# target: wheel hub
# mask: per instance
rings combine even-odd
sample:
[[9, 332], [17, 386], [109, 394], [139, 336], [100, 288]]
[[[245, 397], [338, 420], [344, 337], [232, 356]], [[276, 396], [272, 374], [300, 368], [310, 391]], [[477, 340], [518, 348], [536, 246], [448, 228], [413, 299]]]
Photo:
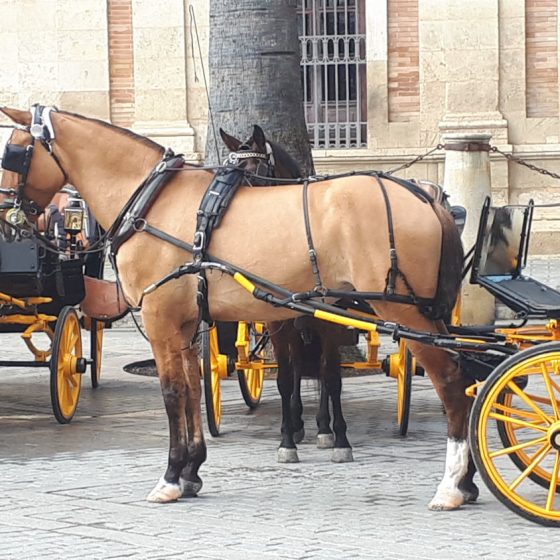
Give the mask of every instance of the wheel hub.
[[552, 447], [558, 451], [560, 451], [560, 421], [557, 421], [550, 426], [547, 432], [548, 439]]

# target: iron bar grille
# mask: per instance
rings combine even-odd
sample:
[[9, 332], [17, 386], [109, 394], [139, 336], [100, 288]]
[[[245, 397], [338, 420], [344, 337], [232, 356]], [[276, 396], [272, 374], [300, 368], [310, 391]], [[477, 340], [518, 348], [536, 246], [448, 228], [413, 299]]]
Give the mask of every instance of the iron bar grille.
[[314, 148], [361, 148], [367, 146], [366, 50], [365, 21], [365, 0], [299, 0], [299, 20], [302, 76], [306, 121], [311, 143]]

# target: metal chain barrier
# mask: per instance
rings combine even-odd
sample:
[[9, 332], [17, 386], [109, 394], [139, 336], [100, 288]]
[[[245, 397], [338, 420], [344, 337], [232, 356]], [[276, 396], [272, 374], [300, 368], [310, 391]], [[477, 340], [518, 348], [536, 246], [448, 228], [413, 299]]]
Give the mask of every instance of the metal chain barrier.
[[555, 179], [560, 179], [560, 174], [555, 173], [548, 170], [535, 165], [512, 154], [504, 152], [495, 146], [490, 146], [490, 152], [498, 153], [507, 159], [516, 163], [524, 166], [535, 172], [539, 173], [543, 175], [549, 176]]
[[417, 156], [404, 164], [389, 170], [385, 172], [390, 175], [391, 175], [397, 172], [408, 168], [427, 157], [433, 153], [444, 148], [443, 144], [438, 144], [437, 146], [431, 149], [425, 153], [421, 155]]

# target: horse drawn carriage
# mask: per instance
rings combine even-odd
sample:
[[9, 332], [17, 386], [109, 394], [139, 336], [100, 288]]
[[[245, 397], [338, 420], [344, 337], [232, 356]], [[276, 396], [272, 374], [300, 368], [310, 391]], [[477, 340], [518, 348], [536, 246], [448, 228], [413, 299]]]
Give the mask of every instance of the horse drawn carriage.
[[[559, 336], [560, 292], [521, 274], [526, 260], [533, 205], [495, 209], [485, 204], [475, 253], [472, 280], [484, 287], [521, 316], [548, 322], [544, 325], [519, 325], [504, 329], [445, 325], [457, 296], [462, 277], [462, 252], [459, 234], [450, 214], [417, 187], [379, 172], [288, 181], [288, 186], [263, 193], [240, 185], [243, 178], [255, 179], [255, 174], [231, 165], [216, 171], [188, 165], [159, 146], [98, 121], [41, 107], [33, 113], [3, 109], [22, 128], [11, 143], [24, 148], [36, 137], [42, 145], [37, 167], [42, 176], [30, 174], [23, 182], [26, 198], [41, 204], [62, 186], [65, 173], [79, 175], [78, 189], [109, 234], [128, 299], [141, 308], [156, 360], [170, 427], [169, 469], [148, 496], [148, 501], [168, 502], [197, 494], [203, 484], [197, 472], [206, 455], [200, 412], [200, 386], [197, 348], [193, 342], [201, 316], [224, 321], [285, 321], [301, 314], [369, 333], [386, 333], [405, 343], [425, 368], [447, 410], [448, 438], [445, 474], [429, 507], [434, 510], [451, 510], [478, 498], [467, 435], [468, 430], [473, 460], [491, 491], [510, 508], [535, 522], [560, 526], [560, 507], [556, 505], [560, 470], [560, 348]], [[231, 201], [226, 224], [213, 233], [212, 254], [208, 250], [208, 225], [217, 215], [204, 204], [225, 191]], [[309, 254], [329, 255], [321, 263], [322, 282], [319, 286], [309, 264]], [[114, 198], [114, 205], [105, 205], [96, 181], [101, 173]], [[377, 315], [368, 312], [359, 302], [373, 301]], [[341, 211], [354, 220], [349, 224], [340, 222]], [[251, 362], [239, 361], [239, 369], [251, 369]], [[242, 348], [252, 335], [246, 333], [240, 340]], [[287, 254], [280, 263], [269, 256]], [[259, 384], [255, 382], [251, 396], [256, 398]], [[468, 424], [472, 396], [476, 401]], [[239, 187], [235, 197], [226, 187]], [[268, 235], [262, 226], [275, 224]], [[109, 141], [113, 147], [110, 154], [105, 148]], [[250, 156], [267, 159], [266, 153]]]

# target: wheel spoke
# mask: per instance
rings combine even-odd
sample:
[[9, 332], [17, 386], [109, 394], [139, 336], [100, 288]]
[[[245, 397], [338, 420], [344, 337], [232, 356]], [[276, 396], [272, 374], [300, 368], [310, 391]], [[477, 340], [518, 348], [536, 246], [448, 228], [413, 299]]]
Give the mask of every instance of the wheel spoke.
[[553, 387], [552, 387], [550, 375], [548, 371], [545, 363], [541, 363], [541, 368], [542, 374], [545, 381], [546, 387], [550, 397], [551, 403], [554, 413], [554, 417], [556, 420], [560, 419], [559, 411], [558, 406], [558, 402], [554, 393]]
[[492, 412], [490, 412], [488, 416], [491, 418], [507, 423], [539, 431], [546, 432], [547, 428], [541, 424], [535, 424], [531, 423], [515, 418]]
[[545, 456], [550, 450], [552, 447], [547, 441], [540, 449], [535, 455], [532, 461], [522, 473], [509, 485], [509, 489], [513, 491], [522, 483], [537, 466]]
[[528, 397], [526, 393], [522, 390], [513, 382], [509, 380], [507, 387], [510, 389], [520, 398], [542, 418], [544, 422], [548, 423], [550, 425], [553, 421], [553, 419], [547, 415]]
[[509, 447], [505, 448], [489, 453], [490, 458], [494, 458], [500, 456], [513, 453], [520, 450], [525, 448], [534, 446], [543, 443], [547, 440], [547, 435], [541, 437]]
[[516, 408], [512, 408], [511, 406], [507, 406], [498, 402], [496, 402], [491, 406], [495, 409], [501, 412], [503, 412], [509, 415], [514, 415], [524, 417], [530, 420], [535, 420], [538, 425], [544, 423], [540, 421], [539, 422], [540, 416], [532, 412]]
[[545, 509], [548, 511], [551, 511], [553, 507], [558, 483], [558, 476], [560, 468], [560, 452], [557, 452], [556, 454], [554, 466], [549, 488]]

